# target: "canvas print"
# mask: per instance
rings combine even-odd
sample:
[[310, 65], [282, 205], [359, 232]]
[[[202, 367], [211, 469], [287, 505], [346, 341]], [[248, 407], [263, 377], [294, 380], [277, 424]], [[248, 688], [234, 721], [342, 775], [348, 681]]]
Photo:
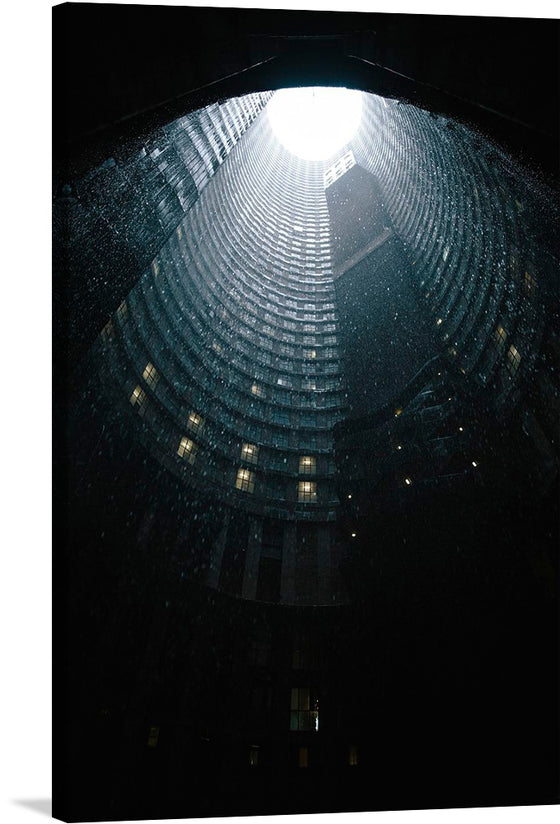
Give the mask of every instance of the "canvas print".
[[55, 597], [54, 816], [67, 822], [557, 804], [558, 800], [558, 414], [559, 408], [558, 225], [558, 20], [69, 3], [53, 8], [54, 75], [53, 212]]

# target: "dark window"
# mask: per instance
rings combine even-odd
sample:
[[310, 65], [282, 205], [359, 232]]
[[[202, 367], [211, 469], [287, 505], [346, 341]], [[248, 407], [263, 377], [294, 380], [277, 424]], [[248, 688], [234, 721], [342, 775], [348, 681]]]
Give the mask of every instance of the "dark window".
[[295, 687], [291, 689], [290, 726], [290, 731], [319, 731], [319, 701], [317, 691], [309, 687]]

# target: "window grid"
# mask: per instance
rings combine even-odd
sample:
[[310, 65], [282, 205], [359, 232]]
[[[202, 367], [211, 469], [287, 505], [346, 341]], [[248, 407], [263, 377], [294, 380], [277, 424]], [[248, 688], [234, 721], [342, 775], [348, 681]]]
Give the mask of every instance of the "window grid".
[[316, 502], [317, 498], [317, 485], [315, 482], [305, 481], [300, 481], [298, 485], [298, 500], [301, 502]]
[[249, 493], [253, 493], [255, 484], [255, 473], [245, 468], [239, 468], [237, 474], [235, 486], [238, 490]]
[[296, 687], [291, 689], [290, 722], [290, 731], [313, 731], [318, 732], [319, 728], [319, 702], [317, 692], [309, 687]]
[[177, 453], [180, 457], [186, 459], [190, 464], [194, 464], [198, 450], [198, 446], [190, 439], [185, 436], [181, 438]]
[[521, 356], [519, 352], [516, 347], [512, 344], [508, 349], [507, 358], [507, 366], [509, 371], [512, 376], [516, 373], [518, 369], [520, 364]]
[[257, 445], [249, 443], [243, 443], [241, 450], [241, 458], [245, 461], [253, 464], [257, 464], [258, 460], [258, 453], [259, 449]]
[[203, 418], [194, 410], [190, 412], [187, 424], [189, 429], [193, 432], [197, 433], [201, 431], [203, 426]]
[[159, 380], [159, 375], [156, 369], [150, 361], [146, 366], [143, 372], [143, 377], [147, 384], [153, 389], [156, 387]]
[[144, 413], [147, 401], [147, 396], [144, 390], [137, 384], [130, 397], [130, 402], [133, 406], [137, 406], [139, 414], [143, 414]]
[[128, 317], [128, 309], [127, 304], [125, 300], [123, 300], [117, 309], [117, 316], [120, 321], [125, 321]]
[[498, 325], [494, 333], [494, 339], [497, 347], [500, 351], [504, 347], [507, 336], [507, 332], [502, 325]]
[[312, 456], [300, 456], [299, 465], [299, 474], [315, 475], [316, 471], [316, 458]]

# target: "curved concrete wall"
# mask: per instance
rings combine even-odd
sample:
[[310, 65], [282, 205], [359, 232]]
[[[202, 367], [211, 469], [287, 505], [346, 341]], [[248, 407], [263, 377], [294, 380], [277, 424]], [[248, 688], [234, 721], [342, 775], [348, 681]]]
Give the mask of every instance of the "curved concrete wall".
[[[334, 529], [338, 511], [332, 431], [345, 414], [345, 375], [341, 375], [329, 216], [324, 185], [325, 162], [302, 162], [283, 149], [272, 134], [266, 113], [260, 114], [189, 211], [151, 260], [141, 279], [105, 327], [91, 356], [101, 364], [102, 389], [152, 455], [197, 497], [206, 497], [215, 511], [214, 537], [194, 549], [206, 583], [242, 597], [293, 603], [335, 603], [344, 599], [337, 568], [345, 552]], [[512, 166], [472, 132], [413, 108], [366, 95], [361, 129], [351, 144], [358, 162], [376, 178], [385, 208], [404, 247], [418, 299], [418, 313], [432, 318], [441, 351], [481, 393], [488, 393], [495, 412], [512, 416], [528, 384], [541, 387], [541, 400], [523, 408], [523, 423], [549, 462], [551, 441], [542, 420], [545, 401], [558, 394], [542, 354], [551, 336], [550, 282], [552, 261], [545, 228], [541, 243], [528, 216], [542, 206], [538, 192], [513, 174]], [[198, 112], [195, 124], [212, 135], [212, 117]]]

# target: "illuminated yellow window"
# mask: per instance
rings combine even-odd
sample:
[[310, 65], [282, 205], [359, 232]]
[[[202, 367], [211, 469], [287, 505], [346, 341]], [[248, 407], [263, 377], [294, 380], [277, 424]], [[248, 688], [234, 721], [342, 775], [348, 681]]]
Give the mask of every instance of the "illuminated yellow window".
[[526, 294], [530, 295], [534, 293], [536, 289], [537, 284], [536, 280], [527, 270], [524, 275], [524, 286]]
[[239, 468], [237, 474], [235, 486], [238, 490], [250, 493], [253, 493], [255, 484], [255, 477], [254, 472], [244, 468]]
[[498, 325], [494, 333], [494, 340], [496, 345], [498, 349], [502, 350], [507, 337], [507, 333], [503, 326]]
[[507, 358], [507, 365], [511, 375], [514, 375], [517, 371], [520, 364], [521, 356], [519, 352], [516, 347], [512, 344], [508, 349]]
[[147, 402], [147, 396], [143, 389], [139, 386], [136, 386], [132, 393], [130, 397], [130, 402], [132, 405], [137, 407], [137, 411], [142, 415], [145, 410]]
[[188, 418], [187, 425], [192, 432], [197, 433], [201, 431], [203, 427], [203, 419], [196, 411], [191, 411]]
[[117, 316], [120, 321], [125, 321], [128, 316], [128, 309], [127, 304], [125, 300], [123, 300], [117, 309]]
[[261, 398], [264, 397], [264, 391], [263, 387], [259, 384], [257, 383], [253, 383], [251, 389], [252, 394], [256, 396]]
[[258, 460], [258, 446], [248, 443], [243, 443], [241, 450], [241, 457], [244, 461], [256, 464]]
[[349, 758], [348, 760], [349, 766], [358, 766], [358, 753], [357, 748], [354, 744], [349, 747]]
[[150, 361], [146, 366], [143, 373], [143, 378], [151, 388], [155, 388], [159, 380], [159, 375], [156, 369]]
[[303, 351], [304, 357], [304, 358], [309, 359], [315, 359], [316, 357], [316, 350], [314, 349], [307, 349]]
[[315, 474], [316, 470], [316, 458], [311, 456], [300, 456], [299, 465], [299, 474]]
[[159, 273], [160, 269], [159, 262], [157, 258], [156, 257], [152, 263], [152, 270], [155, 277], [157, 277]]
[[180, 457], [186, 459], [190, 464], [194, 463], [198, 450], [198, 446], [190, 439], [186, 437], [182, 437], [178, 448], [177, 453]]
[[221, 343], [214, 341], [212, 344], [212, 347], [215, 352], [221, 355], [222, 349]]
[[178, 239], [181, 239], [182, 237], [182, 230], [181, 226], [178, 226], [177, 229], [177, 235]]
[[298, 500], [301, 502], [315, 502], [317, 499], [317, 485], [315, 482], [307, 481], [301, 481], [298, 485]]
[[396, 408], [394, 414], [396, 418], [402, 414], [402, 408]]

